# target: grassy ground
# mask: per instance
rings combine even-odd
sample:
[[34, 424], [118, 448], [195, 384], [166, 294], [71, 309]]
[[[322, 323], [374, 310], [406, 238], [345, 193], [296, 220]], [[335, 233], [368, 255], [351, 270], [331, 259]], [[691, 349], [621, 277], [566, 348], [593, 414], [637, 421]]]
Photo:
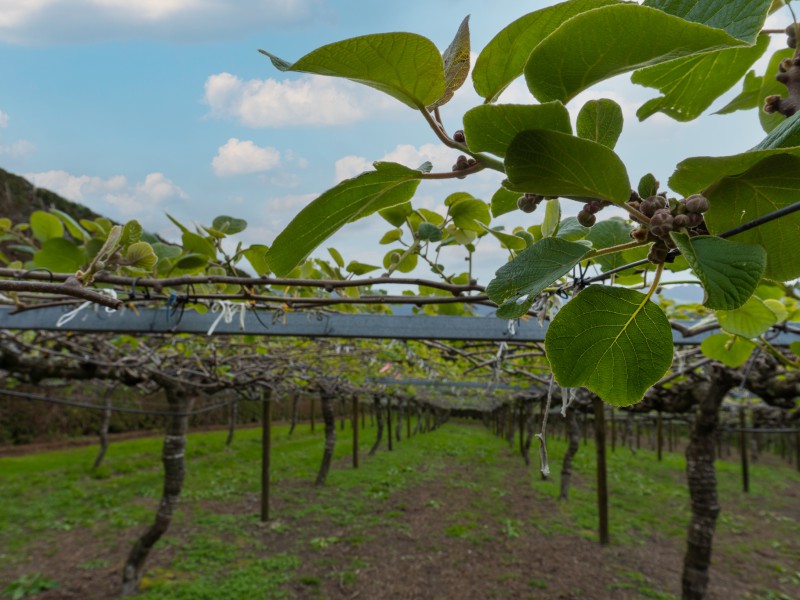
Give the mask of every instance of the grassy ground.
[[[224, 448], [225, 432], [193, 434], [189, 441], [187, 477], [180, 509], [169, 532], [153, 552], [140, 596], [147, 599], [262, 598], [417, 597], [455, 597], [451, 596], [404, 595], [390, 586], [411, 590], [413, 573], [432, 591], [441, 579], [452, 590], [488, 563], [496, 562], [459, 597], [604, 598], [674, 598], [679, 588], [680, 557], [689, 516], [683, 455], [666, 453], [660, 464], [652, 451], [618, 450], [609, 456], [612, 549], [602, 554], [597, 546], [593, 447], [582, 447], [575, 460], [574, 485], [569, 503], [557, 503], [558, 473], [564, 446], [560, 440], [549, 441], [553, 478], [542, 482], [535, 469], [525, 470], [506, 444], [478, 426], [456, 424], [400, 442], [392, 453], [382, 449], [375, 458], [364, 457], [375, 433], [368, 429], [362, 434], [362, 467], [355, 471], [348, 466], [352, 448], [349, 429], [339, 434], [335, 461], [326, 488], [311, 487], [321, 456], [321, 432], [311, 434], [304, 425], [290, 438], [286, 427], [275, 428], [273, 464], [273, 520], [267, 525], [258, 524], [260, 472], [260, 430], [240, 430], [231, 449]], [[151, 520], [161, 490], [160, 439], [142, 439], [112, 445], [102, 468], [91, 470], [96, 448], [83, 448], [0, 460], [0, 596], [101, 597], [117, 584], [120, 565], [131, 542]], [[717, 597], [783, 600], [800, 596], [800, 475], [790, 467], [753, 465], [750, 494], [742, 494], [738, 464], [720, 461], [718, 465], [721, 514], [715, 548]], [[572, 572], [567, 586], [557, 575], [558, 564], [583, 554], [597, 558], [596, 572]], [[530, 557], [550, 543], [555, 561], [533, 568]], [[436, 557], [454, 569], [452, 580], [440, 561], [431, 574], [423, 570], [425, 557]], [[736, 577], [750, 582], [743, 588]]]

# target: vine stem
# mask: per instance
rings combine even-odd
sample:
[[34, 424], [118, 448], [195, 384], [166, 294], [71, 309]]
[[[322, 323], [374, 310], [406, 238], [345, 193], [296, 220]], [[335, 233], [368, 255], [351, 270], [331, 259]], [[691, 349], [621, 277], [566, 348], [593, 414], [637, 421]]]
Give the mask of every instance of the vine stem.
[[648, 243], [649, 242], [645, 242], [632, 241], [627, 243], [621, 244], [614, 246], [593, 251], [584, 256], [584, 260], [618, 252], [639, 247]]
[[[457, 142], [448, 136], [441, 126], [431, 115], [426, 109], [421, 109], [420, 111], [428, 124], [443, 144], [449, 147], [460, 151], [473, 157], [479, 164], [499, 172], [505, 174], [505, 168], [503, 162], [484, 154], [471, 151], [466, 145]], [[459, 171], [458, 174], [462, 174], [466, 171]]]
[[391, 276], [391, 275], [402, 263], [406, 258], [415, 252], [420, 246], [420, 239], [415, 238], [413, 242], [403, 253], [397, 261], [390, 265], [390, 266], [384, 274], [385, 277]]
[[662, 273], [665, 265], [661, 263], [657, 265], [650, 288], [647, 293], [645, 298], [645, 302], [651, 298], [659, 284]]

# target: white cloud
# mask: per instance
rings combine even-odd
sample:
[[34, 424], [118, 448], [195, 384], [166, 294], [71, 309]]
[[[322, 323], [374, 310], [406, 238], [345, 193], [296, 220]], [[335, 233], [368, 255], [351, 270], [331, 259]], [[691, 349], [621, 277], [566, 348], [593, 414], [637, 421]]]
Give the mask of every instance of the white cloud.
[[311, 194], [293, 195], [289, 195], [270, 199], [267, 205], [271, 212], [277, 212], [290, 211], [293, 216], [318, 196], [318, 194], [312, 193]]
[[0, 41], [27, 44], [84, 43], [120, 39], [142, 38], [175, 41], [208, 41], [233, 38], [247, 33], [314, 19], [320, 12], [320, 0], [241, 0], [234, 2], [227, 0], [141, 0], [134, 2], [126, 0], [0, 0]]
[[188, 196], [181, 188], [161, 173], [156, 172], [148, 174], [143, 181], [131, 185], [125, 176], [118, 175], [107, 178], [86, 175], [76, 176], [62, 170], [54, 170], [45, 172], [23, 174], [26, 178], [38, 187], [45, 188], [57, 193], [68, 199], [82, 203], [96, 211], [115, 219], [137, 218], [145, 224], [151, 224], [158, 221], [153, 209], [176, 199], [187, 200]]
[[34, 144], [26, 140], [20, 140], [7, 145], [0, 145], [0, 157], [15, 158], [23, 158], [29, 156], [34, 153], [36, 148]]
[[[434, 172], [450, 171], [459, 153], [454, 150], [438, 144], [425, 144], [419, 147], [408, 144], [401, 144], [378, 160], [399, 163], [411, 168], [416, 168], [426, 161], [432, 163]], [[372, 161], [360, 156], [350, 155], [337, 160], [335, 164], [335, 177], [337, 182], [353, 177], [367, 170], [372, 170]]]
[[0, 110], [0, 128], [6, 128], [8, 124], [9, 118], [8, 114]]
[[349, 82], [320, 77], [307, 76], [294, 80], [278, 81], [273, 79], [244, 81], [228, 72], [209, 76], [205, 83], [205, 101], [210, 107], [212, 116], [235, 118], [248, 127], [274, 127], [308, 125], [339, 125], [352, 123], [364, 118], [367, 112], [363, 101]]
[[212, 161], [212, 168], [217, 176], [227, 176], [265, 172], [273, 169], [280, 165], [281, 156], [279, 151], [271, 147], [261, 147], [250, 141], [241, 141], [236, 138], [230, 138], [227, 143], [218, 148], [218, 152]]

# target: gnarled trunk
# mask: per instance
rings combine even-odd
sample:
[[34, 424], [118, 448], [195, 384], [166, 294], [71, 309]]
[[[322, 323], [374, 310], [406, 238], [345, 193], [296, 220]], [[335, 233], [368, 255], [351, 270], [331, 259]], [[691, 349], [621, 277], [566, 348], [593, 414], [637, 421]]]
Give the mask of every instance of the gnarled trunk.
[[580, 430], [575, 410], [571, 405], [566, 410], [565, 421], [568, 444], [567, 450], [563, 459], [561, 472], [560, 491], [559, 500], [568, 500], [569, 487], [571, 481], [572, 465], [573, 458], [579, 449], [580, 435]]
[[298, 412], [299, 396], [298, 394], [294, 394], [292, 398], [291, 409], [291, 423], [289, 433], [289, 435], [293, 434], [295, 428], [297, 423]]
[[108, 448], [108, 436], [112, 412], [112, 396], [116, 386], [109, 387], [105, 395], [103, 416], [99, 432], [100, 440], [100, 446], [98, 454], [92, 467], [96, 469], [101, 465]]
[[322, 415], [324, 423], [325, 435], [325, 443], [323, 457], [319, 472], [315, 483], [319, 486], [325, 483], [331, 464], [335, 447], [336, 437], [336, 427], [334, 405], [334, 399], [332, 395], [326, 391], [321, 392]]
[[376, 452], [382, 440], [384, 424], [383, 423], [383, 418], [380, 398], [376, 396], [374, 399], [374, 408], [373, 412], [375, 417], [377, 430], [376, 433], [376, 439], [369, 452], [369, 456], [373, 456]]
[[228, 435], [226, 441], [226, 446], [229, 447], [231, 446], [234, 438], [235, 432], [235, 428], [238, 418], [238, 400], [235, 400], [230, 403], [229, 408], [229, 422]]
[[122, 594], [127, 595], [135, 593], [138, 589], [144, 570], [146, 560], [152, 548], [167, 530], [178, 502], [185, 475], [185, 461], [186, 435], [188, 428], [188, 414], [192, 402], [186, 391], [181, 387], [170, 387], [165, 389], [167, 400], [175, 416], [168, 417], [166, 432], [162, 449], [162, 461], [164, 468], [164, 485], [161, 499], [154, 522], [142, 536], [135, 543], [126, 561], [123, 571]]

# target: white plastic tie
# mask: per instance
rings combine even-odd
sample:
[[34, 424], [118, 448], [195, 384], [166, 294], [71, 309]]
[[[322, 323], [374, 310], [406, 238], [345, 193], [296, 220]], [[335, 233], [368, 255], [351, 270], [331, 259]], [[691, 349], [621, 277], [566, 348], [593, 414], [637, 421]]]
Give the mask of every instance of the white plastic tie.
[[219, 311], [220, 315], [215, 320], [212, 324], [207, 333], [208, 336], [212, 335], [220, 322], [224, 319], [225, 323], [228, 324], [232, 322], [236, 311], [236, 306], [233, 302], [226, 300], [215, 300], [211, 308], [211, 313]]

